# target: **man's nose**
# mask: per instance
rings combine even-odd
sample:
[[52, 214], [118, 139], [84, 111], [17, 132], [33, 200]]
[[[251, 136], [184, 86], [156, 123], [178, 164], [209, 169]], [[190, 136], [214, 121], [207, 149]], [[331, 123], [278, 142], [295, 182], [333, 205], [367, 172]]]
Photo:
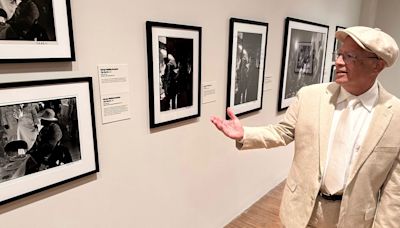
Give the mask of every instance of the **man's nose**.
[[343, 55], [338, 55], [335, 61], [335, 64], [338, 65], [345, 65], [345, 64], [344, 60]]

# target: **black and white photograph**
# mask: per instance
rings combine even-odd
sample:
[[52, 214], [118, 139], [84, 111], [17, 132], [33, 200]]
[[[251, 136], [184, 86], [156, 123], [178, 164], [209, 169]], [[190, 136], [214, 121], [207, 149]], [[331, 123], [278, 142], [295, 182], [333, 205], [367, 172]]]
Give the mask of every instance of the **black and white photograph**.
[[76, 105], [76, 97], [51, 100], [43, 100], [34, 102], [13, 104], [0, 107], [0, 118], [1, 123], [0, 130], [0, 183], [26, 175], [80, 160], [81, 158], [79, 139], [78, 123]]
[[325, 63], [327, 44], [329, 26], [306, 21], [288, 17], [285, 22], [285, 35], [283, 49], [280, 88], [280, 93], [278, 105], [278, 111], [282, 111], [288, 107], [296, 95], [300, 88], [309, 85], [323, 82], [324, 67]]
[[2, 31], [0, 34], [0, 40], [19, 40], [42, 41], [54, 41], [56, 40], [54, 23], [53, 8], [52, 0], [13, 0], [15, 1], [0, 0], [0, 19], [2, 22], [1, 26], [3, 27]]
[[149, 83], [150, 127], [155, 127], [191, 118], [200, 116], [200, 72], [201, 28], [193, 26], [179, 25], [157, 22], [148, 22], [146, 23], [147, 33], [148, 66], [149, 78]]
[[0, 92], [4, 95], [0, 101], [0, 190], [4, 193], [0, 197], [0, 204], [26, 194], [71, 180], [81, 176], [98, 171], [97, 152], [92, 99], [91, 78], [78, 78], [76, 79], [63, 79], [40, 81], [19, 82], [0, 84]]
[[161, 112], [179, 108], [188, 107], [193, 105], [193, 99], [192, 95], [193, 87], [193, 74], [192, 70], [193, 62], [193, 39], [178, 38], [161, 36], [159, 38], [159, 47], [160, 61], [159, 59], [161, 87], [160, 88], [160, 108]]
[[262, 109], [263, 84], [265, 68], [265, 62], [267, 43], [268, 27], [268, 23], [247, 20], [235, 18], [231, 18], [230, 21], [228, 77], [227, 96], [227, 107], [232, 107], [236, 115], [240, 115]]
[[74, 51], [72, 29], [69, 0], [54, 1], [50, 0], [0, 0], [0, 48], [3, 50], [0, 54], [0, 62], [24, 62], [47, 61], [74, 61]]

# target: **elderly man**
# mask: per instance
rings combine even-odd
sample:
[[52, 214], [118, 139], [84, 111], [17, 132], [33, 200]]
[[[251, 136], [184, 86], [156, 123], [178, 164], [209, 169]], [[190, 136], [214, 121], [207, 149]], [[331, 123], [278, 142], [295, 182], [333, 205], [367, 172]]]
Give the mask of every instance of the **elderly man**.
[[400, 159], [399, 155], [400, 145], [400, 101], [385, 90], [376, 79], [383, 69], [394, 64], [397, 59], [399, 50], [393, 38], [378, 29], [357, 26], [336, 32], [336, 36], [343, 44], [336, 54], [336, 79], [334, 83], [311, 85], [301, 89], [280, 123], [263, 127], [243, 127], [231, 109], [227, 111], [232, 120], [223, 120], [214, 116], [210, 118], [214, 125], [227, 136], [237, 141], [237, 146], [241, 149], [271, 147], [286, 145], [295, 140], [295, 154], [283, 195], [280, 214], [281, 220], [285, 227], [376, 227], [399, 227], [400, 223], [399, 211], [400, 207]]

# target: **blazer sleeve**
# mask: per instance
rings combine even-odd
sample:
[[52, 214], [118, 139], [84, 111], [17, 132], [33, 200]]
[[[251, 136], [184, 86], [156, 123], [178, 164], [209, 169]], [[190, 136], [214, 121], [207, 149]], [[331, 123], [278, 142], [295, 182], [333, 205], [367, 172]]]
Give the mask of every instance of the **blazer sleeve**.
[[269, 148], [286, 145], [293, 141], [295, 137], [295, 129], [297, 121], [298, 114], [301, 101], [301, 89], [286, 112], [282, 121], [277, 124], [273, 124], [262, 127], [244, 127], [244, 136], [242, 140], [236, 143], [236, 148], [241, 149]]
[[400, 221], [399, 210], [400, 212], [400, 160], [399, 155], [394, 163], [384, 184], [381, 190], [380, 196], [380, 201], [377, 207], [375, 218], [373, 226], [374, 228], [378, 228], [399, 227]]

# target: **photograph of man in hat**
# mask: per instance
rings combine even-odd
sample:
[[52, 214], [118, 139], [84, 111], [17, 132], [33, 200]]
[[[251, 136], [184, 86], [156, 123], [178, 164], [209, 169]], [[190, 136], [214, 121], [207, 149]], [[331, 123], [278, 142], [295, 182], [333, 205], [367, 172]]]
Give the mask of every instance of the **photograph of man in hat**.
[[282, 197], [280, 212], [281, 223], [287, 228], [313, 227], [317, 228], [386, 227], [399, 227], [400, 221], [400, 138], [398, 134], [400, 130], [400, 100], [385, 90], [377, 80], [378, 75], [387, 67], [393, 66], [399, 55], [398, 45], [392, 37], [378, 29], [360, 26], [355, 26], [336, 32], [336, 38], [344, 43], [335, 54], [336, 75], [335, 82], [311, 85], [301, 88], [281, 122], [261, 127], [243, 127], [231, 108], [227, 110], [230, 121], [212, 115], [211, 121], [222, 133], [236, 141], [238, 149], [269, 148], [286, 145], [294, 141], [294, 156]]
[[27, 154], [31, 155], [31, 159], [27, 162], [26, 169], [26, 174], [32, 173], [57, 166], [68, 163], [72, 161], [71, 155], [67, 147], [61, 145], [61, 140], [63, 136], [61, 128], [56, 117], [55, 113], [52, 109], [46, 108], [41, 114], [40, 119], [42, 127], [41, 128], [35, 142], [33, 146], [27, 153]]

